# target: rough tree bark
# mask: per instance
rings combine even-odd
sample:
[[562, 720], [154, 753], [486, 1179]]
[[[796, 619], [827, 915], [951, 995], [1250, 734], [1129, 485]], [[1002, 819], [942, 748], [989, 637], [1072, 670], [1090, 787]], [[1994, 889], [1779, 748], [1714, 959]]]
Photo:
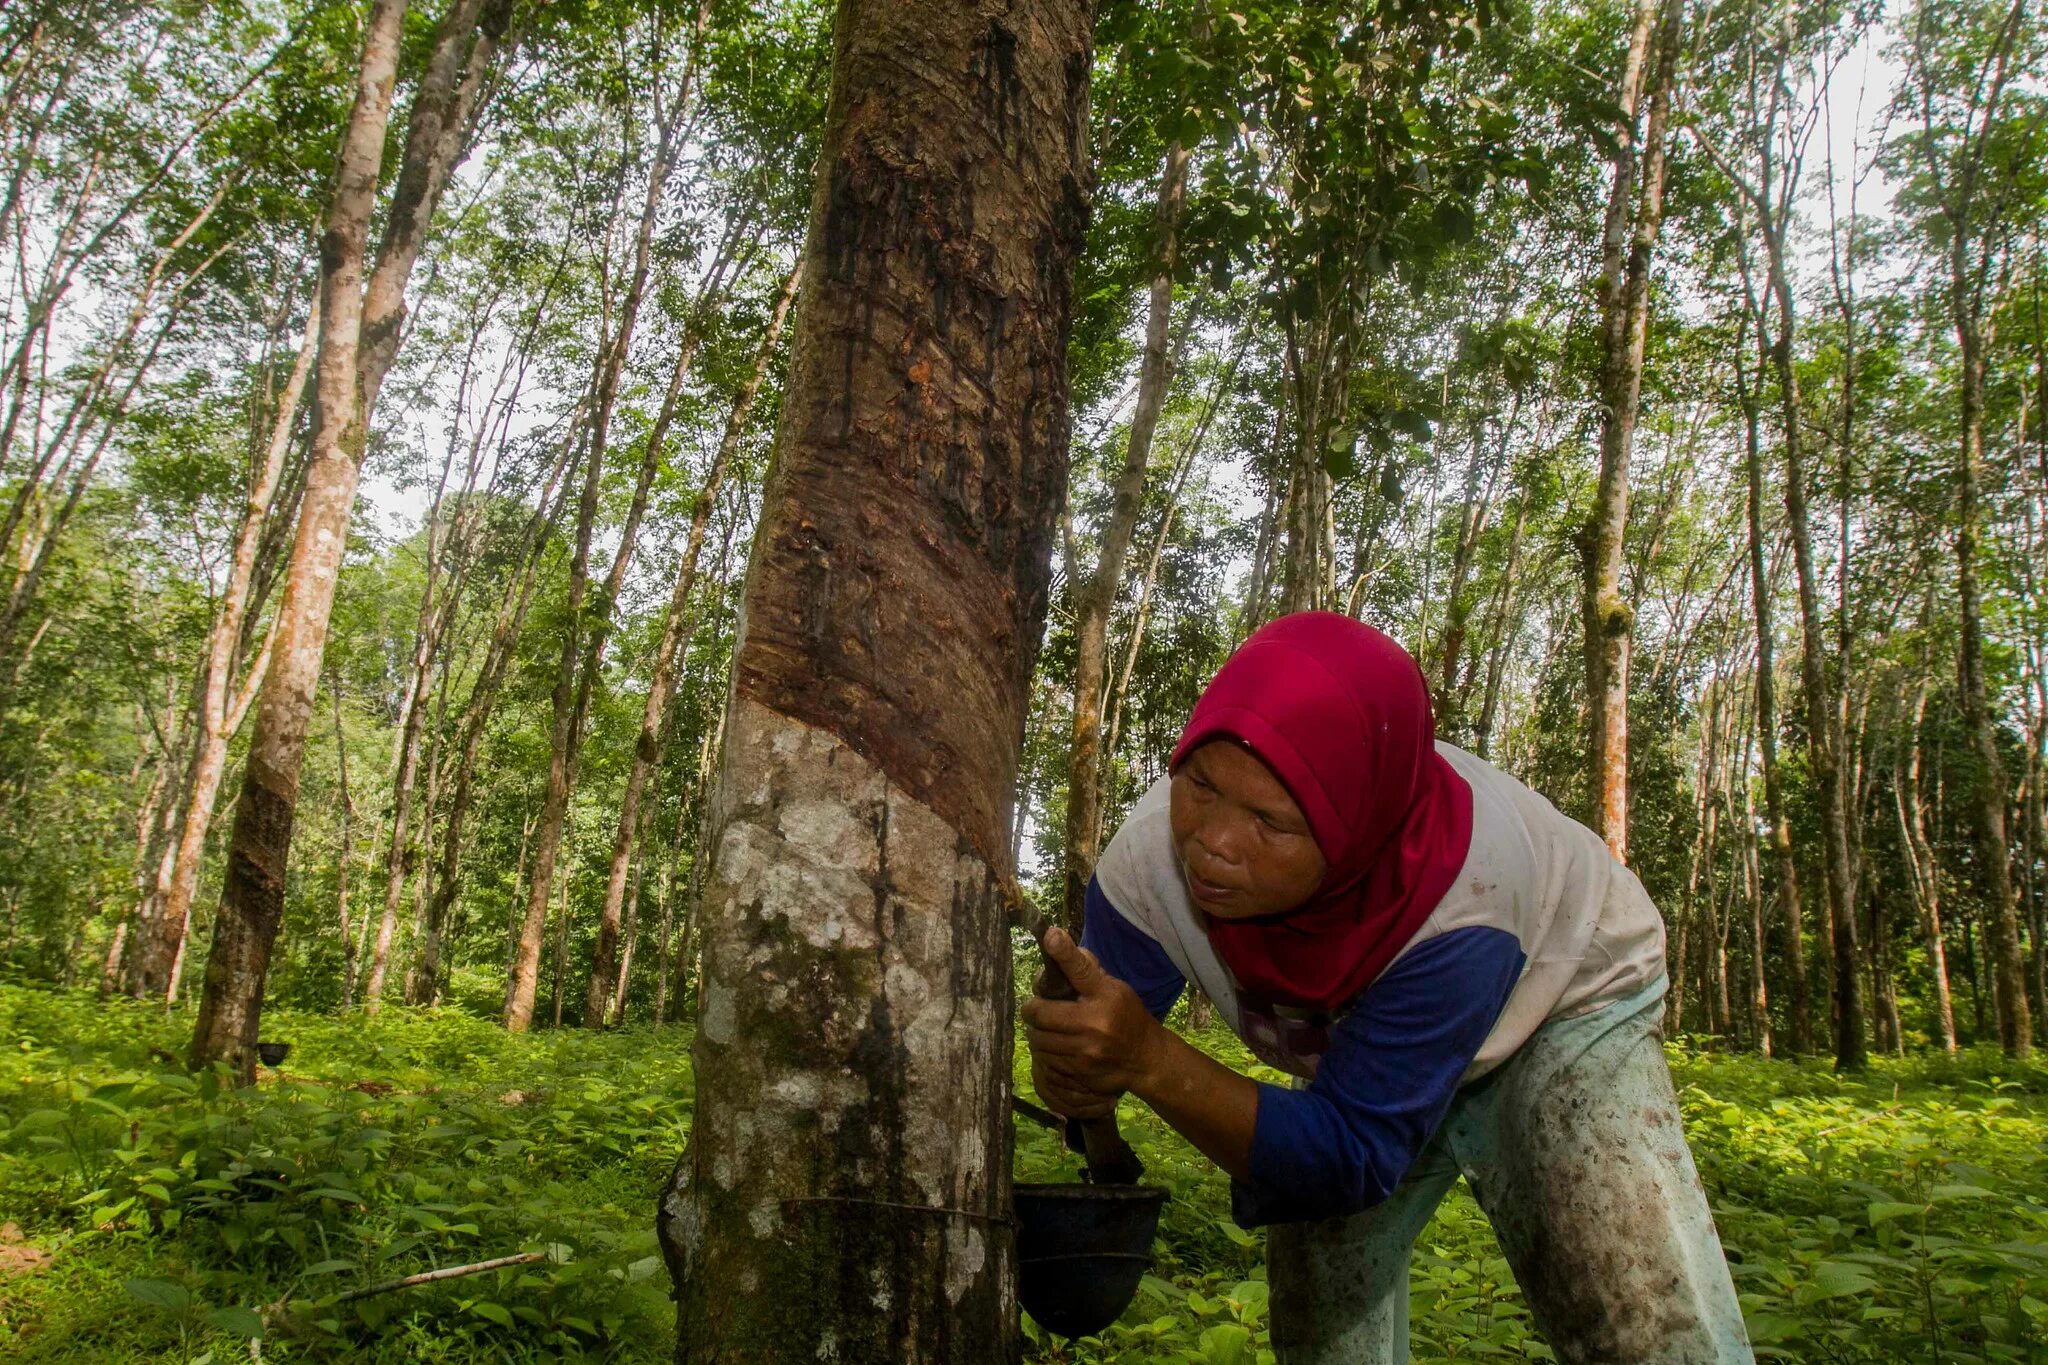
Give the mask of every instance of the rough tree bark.
[[[1585, 650], [1594, 790], [1594, 825], [1618, 860], [1627, 858], [1627, 694], [1633, 615], [1623, 591], [1623, 553], [1628, 510], [1628, 474], [1638, 414], [1647, 329], [1651, 260], [1661, 229], [1666, 160], [1665, 129], [1676, 74], [1684, 9], [1683, 0], [1639, 0], [1624, 67], [1621, 107], [1626, 116], [1618, 132], [1612, 183], [1603, 229], [1600, 295], [1603, 358], [1600, 376], [1601, 464], [1595, 503], [1585, 531]], [[1657, 41], [1653, 71], [1648, 68], [1653, 32]]]
[[1105, 682], [1108, 672], [1108, 625], [1123, 575], [1123, 566], [1140, 512], [1153, 437], [1171, 382], [1169, 358], [1173, 286], [1178, 254], [1178, 225], [1185, 197], [1189, 150], [1174, 140], [1165, 153], [1154, 221], [1156, 268], [1150, 284], [1146, 335], [1136, 399], [1123, 463], [1114, 486], [1111, 514], [1103, 529], [1099, 556], [1091, 572], [1073, 581], [1076, 655], [1065, 827], [1062, 915], [1068, 927], [1078, 933], [1083, 921], [1086, 891], [1097, 857], [1098, 812], [1102, 796], [1100, 756]]
[[641, 825], [640, 810], [650, 777], [659, 769], [682, 648], [696, 622], [688, 606], [706, 533], [727, 471], [748, 425], [801, 276], [800, 269], [791, 271], [777, 297], [750, 371], [737, 394], [718, 448], [693, 503], [691, 520], [656, 653], [633, 759], [623, 791], [586, 998], [584, 1026], [601, 1028], [606, 1018], [604, 1003], [613, 990], [613, 974], [627, 879]]
[[1092, 15], [1086, 0], [1019, 0], [1001, 12], [932, 0], [848, 0], [836, 18], [834, 71], [784, 413], [747, 580], [712, 826], [715, 866], [706, 884], [695, 1120], [689, 1146], [659, 1204], [660, 1237], [678, 1288], [678, 1360], [1015, 1361], [1018, 1357], [1008, 1142], [1012, 996], [1007, 911], [1013, 788], [1065, 477], [1071, 270], [1086, 220], [1086, 123]]
[[246, 1081], [254, 1079], [254, 1051], [271, 948], [281, 919], [300, 768], [350, 514], [376, 397], [399, 345], [405, 308], [404, 291], [442, 191], [464, 148], [479, 92], [504, 32], [503, 0], [455, 0], [444, 15], [412, 105], [404, 154], [375, 263], [365, 284], [366, 247], [392, 101], [405, 0], [377, 0], [370, 12], [355, 101], [343, 134], [336, 183], [321, 236], [321, 336], [315, 368], [315, 401], [308, 473], [276, 624], [273, 654], [257, 698], [255, 726], [228, 852], [226, 877], [190, 1056], [194, 1066], [223, 1063]]

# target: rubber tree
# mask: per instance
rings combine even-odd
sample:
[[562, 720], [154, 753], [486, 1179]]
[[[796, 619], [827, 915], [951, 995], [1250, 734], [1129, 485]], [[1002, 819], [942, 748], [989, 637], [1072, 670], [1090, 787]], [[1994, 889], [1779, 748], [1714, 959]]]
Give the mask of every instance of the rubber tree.
[[2001, 1047], [2015, 1058], [2032, 1054], [2031, 1007], [2026, 994], [2008, 825], [2009, 786], [1985, 676], [1983, 609], [1979, 557], [1987, 473], [1985, 447], [1987, 372], [1995, 328], [1992, 294], [2000, 258], [2022, 205], [2038, 201], [2043, 122], [2028, 87], [2037, 85], [2045, 56], [2027, 0], [2014, 0], [2010, 6], [1950, 5], [1924, 0], [1913, 17], [1902, 98], [1915, 106], [1921, 129], [1909, 140], [1931, 249], [1940, 259], [1943, 298], [1957, 342], [1954, 545], [1960, 630], [1957, 670], [1963, 717], [1976, 762], [1972, 822], [1992, 965], [1996, 1021]]
[[776, 297], [749, 370], [736, 395], [721, 440], [693, 502], [690, 522], [650, 673], [650, 681], [632, 761], [622, 795], [582, 1021], [586, 1027], [602, 1027], [607, 1019], [607, 1002], [614, 996], [623, 968], [615, 976], [614, 963], [627, 896], [627, 881], [643, 831], [642, 802], [661, 764], [683, 645], [697, 625], [689, 606], [707, 530], [728, 469], [736, 455], [777, 347], [800, 276], [792, 271]]
[[1110, 517], [1102, 529], [1098, 558], [1086, 575], [1069, 574], [1074, 587], [1076, 653], [1066, 813], [1063, 918], [1076, 931], [1083, 922], [1086, 889], [1096, 861], [1102, 786], [1102, 738], [1105, 685], [1109, 674], [1108, 633], [1110, 618], [1123, 578], [1123, 567], [1141, 512], [1153, 438], [1171, 381], [1170, 340], [1179, 221], [1185, 199], [1189, 149], [1174, 139], [1164, 155], [1154, 221], [1155, 269], [1149, 284], [1146, 328], [1135, 406], [1126, 439], [1125, 456], [1114, 484]]
[[406, 0], [378, 0], [370, 10], [354, 101], [341, 137], [335, 184], [319, 239], [321, 331], [314, 367], [314, 404], [308, 468], [269, 661], [258, 693], [254, 728], [229, 843], [223, 898], [215, 923], [190, 1057], [193, 1066], [223, 1063], [245, 1080], [253, 1079], [264, 982], [282, 914], [299, 778], [350, 516], [377, 395], [402, 342], [406, 288], [443, 190], [469, 142], [478, 100], [505, 34], [508, 8], [501, 0], [453, 0], [443, 16], [411, 106], [402, 158], [375, 258], [367, 251], [396, 79]]
[[1634, 614], [1623, 591], [1623, 551], [1628, 514], [1629, 470], [1639, 410], [1647, 327], [1651, 263], [1662, 225], [1666, 159], [1666, 129], [1682, 34], [1684, 0], [1638, 0], [1620, 86], [1622, 119], [1615, 130], [1610, 191], [1602, 231], [1602, 267], [1598, 289], [1602, 362], [1599, 374], [1600, 471], [1595, 502], [1584, 531], [1585, 579], [1585, 660], [1592, 757], [1594, 826], [1618, 860], [1627, 858], [1627, 699]]
[[930, 0], [848, 0], [837, 11], [832, 80], [781, 419], [747, 576], [708, 841], [714, 862], [704, 887], [695, 1116], [689, 1144], [659, 1201], [659, 1236], [678, 1291], [678, 1360], [1004, 1361], [1018, 1359], [1008, 1142], [1013, 1006], [1007, 912], [1015, 780], [1066, 475], [1071, 274], [1087, 218], [1086, 126], [1093, 18], [1087, 0], [1019, 0], [1003, 9]]

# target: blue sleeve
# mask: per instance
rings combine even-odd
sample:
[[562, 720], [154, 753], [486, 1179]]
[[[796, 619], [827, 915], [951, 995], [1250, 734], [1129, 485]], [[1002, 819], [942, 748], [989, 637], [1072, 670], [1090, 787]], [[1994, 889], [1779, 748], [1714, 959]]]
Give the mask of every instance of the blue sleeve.
[[1082, 946], [1094, 953], [1106, 971], [1130, 985], [1155, 1019], [1162, 1020], [1181, 994], [1185, 979], [1158, 943], [1140, 931], [1110, 902], [1095, 879], [1091, 878], [1085, 901]]
[[1516, 937], [1500, 929], [1477, 926], [1453, 930], [1414, 948], [1373, 983], [1332, 1030], [1330, 1044], [1309, 1087], [1297, 1090], [1261, 1083], [1248, 1180], [1233, 1186], [1233, 1217], [1242, 1227], [1345, 1216], [1376, 1205], [1391, 1194], [1444, 1118], [1461, 1078], [1487, 1037], [1520, 975], [1524, 957]]

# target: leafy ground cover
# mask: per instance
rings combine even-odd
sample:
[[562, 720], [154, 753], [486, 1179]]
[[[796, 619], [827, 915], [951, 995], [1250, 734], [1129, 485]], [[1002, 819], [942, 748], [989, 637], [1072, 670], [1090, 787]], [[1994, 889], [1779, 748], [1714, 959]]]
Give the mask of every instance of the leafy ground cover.
[[[691, 1086], [685, 1030], [511, 1035], [468, 1013], [390, 1009], [373, 1019], [276, 1012], [268, 1029], [294, 1050], [254, 1091], [221, 1090], [175, 1064], [188, 1019], [84, 994], [0, 986], [0, 1158], [0, 1285], [0, 1356], [19, 1361], [249, 1360], [249, 1336], [262, 1330], [262, 1359], [393, 1361], [666, 1360], [672, 1343], [670, 1308], [651, 1226], [652, 1197], [684, 1139]], [[1993, 1056], [1883, 1063], [1865, 1078], [1843, 1082], [1819, 1066], [1674, 1052], [1687, 1119], [1761, 1354], [1797, 1361], [2048, 1361], [2048, 1070], [2014, 1069]], [[1027, 1325], [1034, 1360], [1252, 1365], [1269, 1359], [1262, 1241], [1229, 1223], [1227, 1185], [1183, 1143], [1132, 1104], [1123, 1121], [1155, 1179], [1171, 1187], [1152, 1273], [1127, 1316], [1101, 1338], [1054, 1344]], [[1459, 1190], [1425, 1234], [1414, 1267], [1416, 1360], [1548, 1359], [1478, 1208]], [[413, 1272], [521, 1252], [540, 1259], [505, 1270], [343, 1302], [340, 1294]], [[1077, 1166], [1045, 1132], [1019, 1130], [1019, 1178], [1070, 1179]], [[1249, 1061], [1226, 1036], [1205, 1043], [1238, 1065]]]

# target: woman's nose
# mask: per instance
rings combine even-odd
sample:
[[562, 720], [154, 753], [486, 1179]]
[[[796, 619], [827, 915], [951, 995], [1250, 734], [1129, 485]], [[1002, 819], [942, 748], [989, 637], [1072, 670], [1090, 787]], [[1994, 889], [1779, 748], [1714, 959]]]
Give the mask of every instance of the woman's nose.
[[1241, 860], [1241, 844], [1231, 821], [1210, 818], [1197, 827], [1195, 838], [1207, 855], [1219, 863], [1235, 867]]

